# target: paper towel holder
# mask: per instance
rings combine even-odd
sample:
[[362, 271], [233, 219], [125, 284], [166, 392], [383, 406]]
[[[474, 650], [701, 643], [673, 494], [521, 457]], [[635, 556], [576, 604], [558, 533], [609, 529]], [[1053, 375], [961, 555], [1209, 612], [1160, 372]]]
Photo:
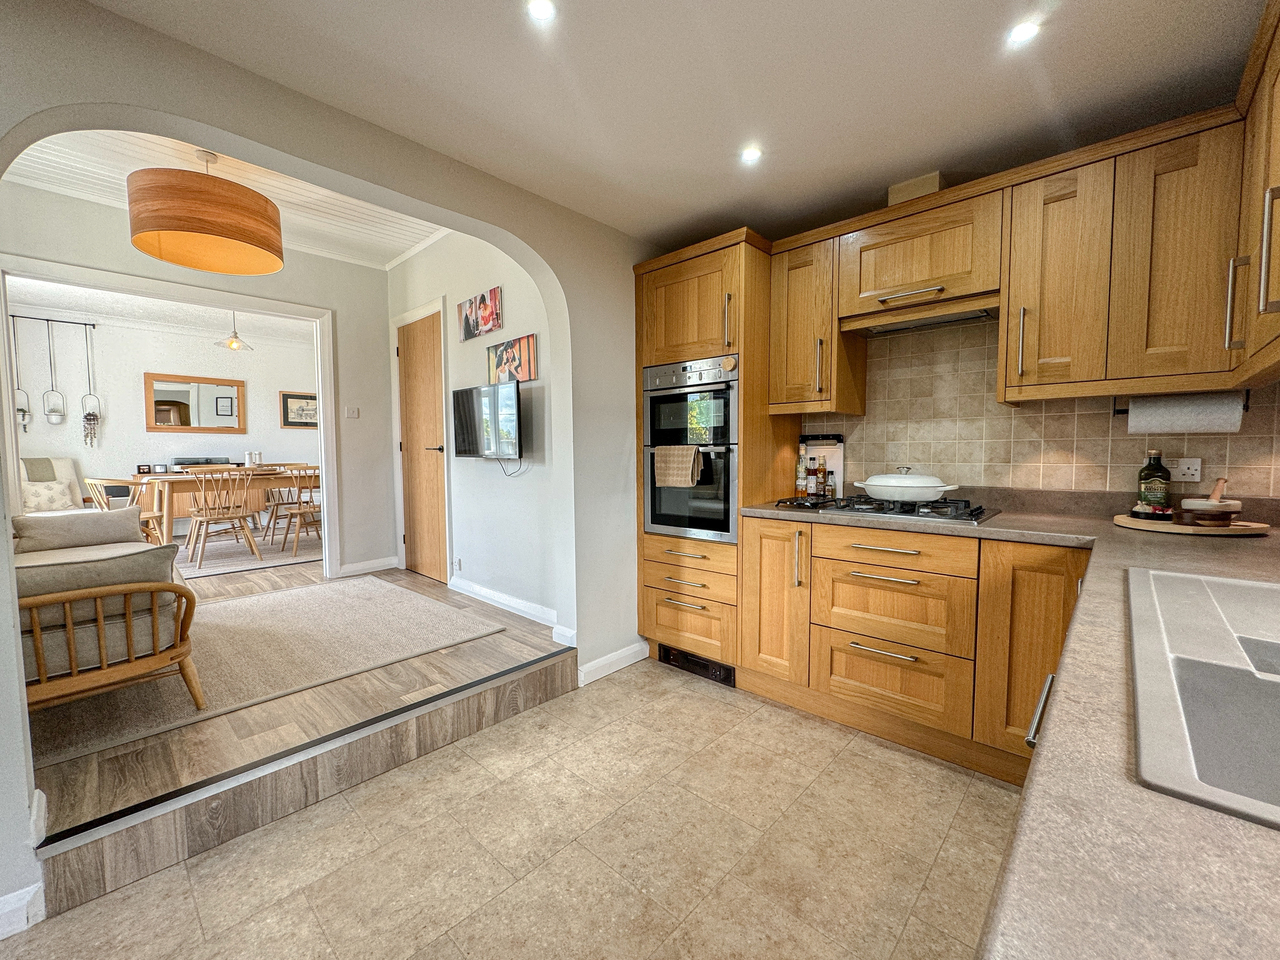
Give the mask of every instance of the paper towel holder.
[[[1125, 405], [1124, 409], [1119, 408], [1118, 402], [1120, 398], [1116, 397], [1112, 397], [1112, 413], [1113, 417], [1123, 415], [1127, 416], [1129, 412], [1128, 404], [1130, 397], [1124, 397]], [[1245, 388], [1244, 393], [1243, 412], [1248, 412], [1250, 408], [1251, 389]]]

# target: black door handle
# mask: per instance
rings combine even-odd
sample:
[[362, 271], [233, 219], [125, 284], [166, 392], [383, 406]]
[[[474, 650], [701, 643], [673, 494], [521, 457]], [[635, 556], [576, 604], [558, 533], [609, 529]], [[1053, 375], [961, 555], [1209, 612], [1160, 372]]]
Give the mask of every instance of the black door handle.
[[443, 453], [445, 449], [443, 445], [433, 447], [427, 447], [424, 449], [430, 450], [434, 450]]

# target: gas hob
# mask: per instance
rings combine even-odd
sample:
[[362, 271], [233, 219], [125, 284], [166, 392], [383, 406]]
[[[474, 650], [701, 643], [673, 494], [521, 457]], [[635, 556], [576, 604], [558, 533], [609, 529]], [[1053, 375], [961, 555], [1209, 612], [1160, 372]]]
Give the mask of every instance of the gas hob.
[[853, 497], [833, 499], [805, 498], [790, 498], [778, 501], [778, 506], [812, 510], [819, 513], [865, 515], [887, 520], [915, 520], [976, 526], [999, 514], [1001, 510], [972, 505], [970, 501], [945, 498], [928, 502], [879, 500], [863, 494]]

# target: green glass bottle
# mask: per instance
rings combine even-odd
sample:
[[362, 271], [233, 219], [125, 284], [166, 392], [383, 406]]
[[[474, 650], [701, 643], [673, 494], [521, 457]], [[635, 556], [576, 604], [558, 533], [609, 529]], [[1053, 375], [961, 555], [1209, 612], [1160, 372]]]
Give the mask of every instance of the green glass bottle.
[[1138, 474], [1139, 486], [1139, 503], [1154, 507], [1169, 508], [1171, 504], [1171, 474], [1168, 468], [1162, 464], [1160, 449], [1147, 450], [1147, 461]]

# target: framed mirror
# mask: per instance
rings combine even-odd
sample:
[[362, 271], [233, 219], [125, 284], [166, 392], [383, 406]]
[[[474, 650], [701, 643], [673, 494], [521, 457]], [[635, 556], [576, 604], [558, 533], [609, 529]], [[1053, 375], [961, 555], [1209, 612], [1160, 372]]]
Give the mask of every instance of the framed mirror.
[[216, 433], [246, 433], [244, 381], [151, 373], [144, 373], [147, 432]]

